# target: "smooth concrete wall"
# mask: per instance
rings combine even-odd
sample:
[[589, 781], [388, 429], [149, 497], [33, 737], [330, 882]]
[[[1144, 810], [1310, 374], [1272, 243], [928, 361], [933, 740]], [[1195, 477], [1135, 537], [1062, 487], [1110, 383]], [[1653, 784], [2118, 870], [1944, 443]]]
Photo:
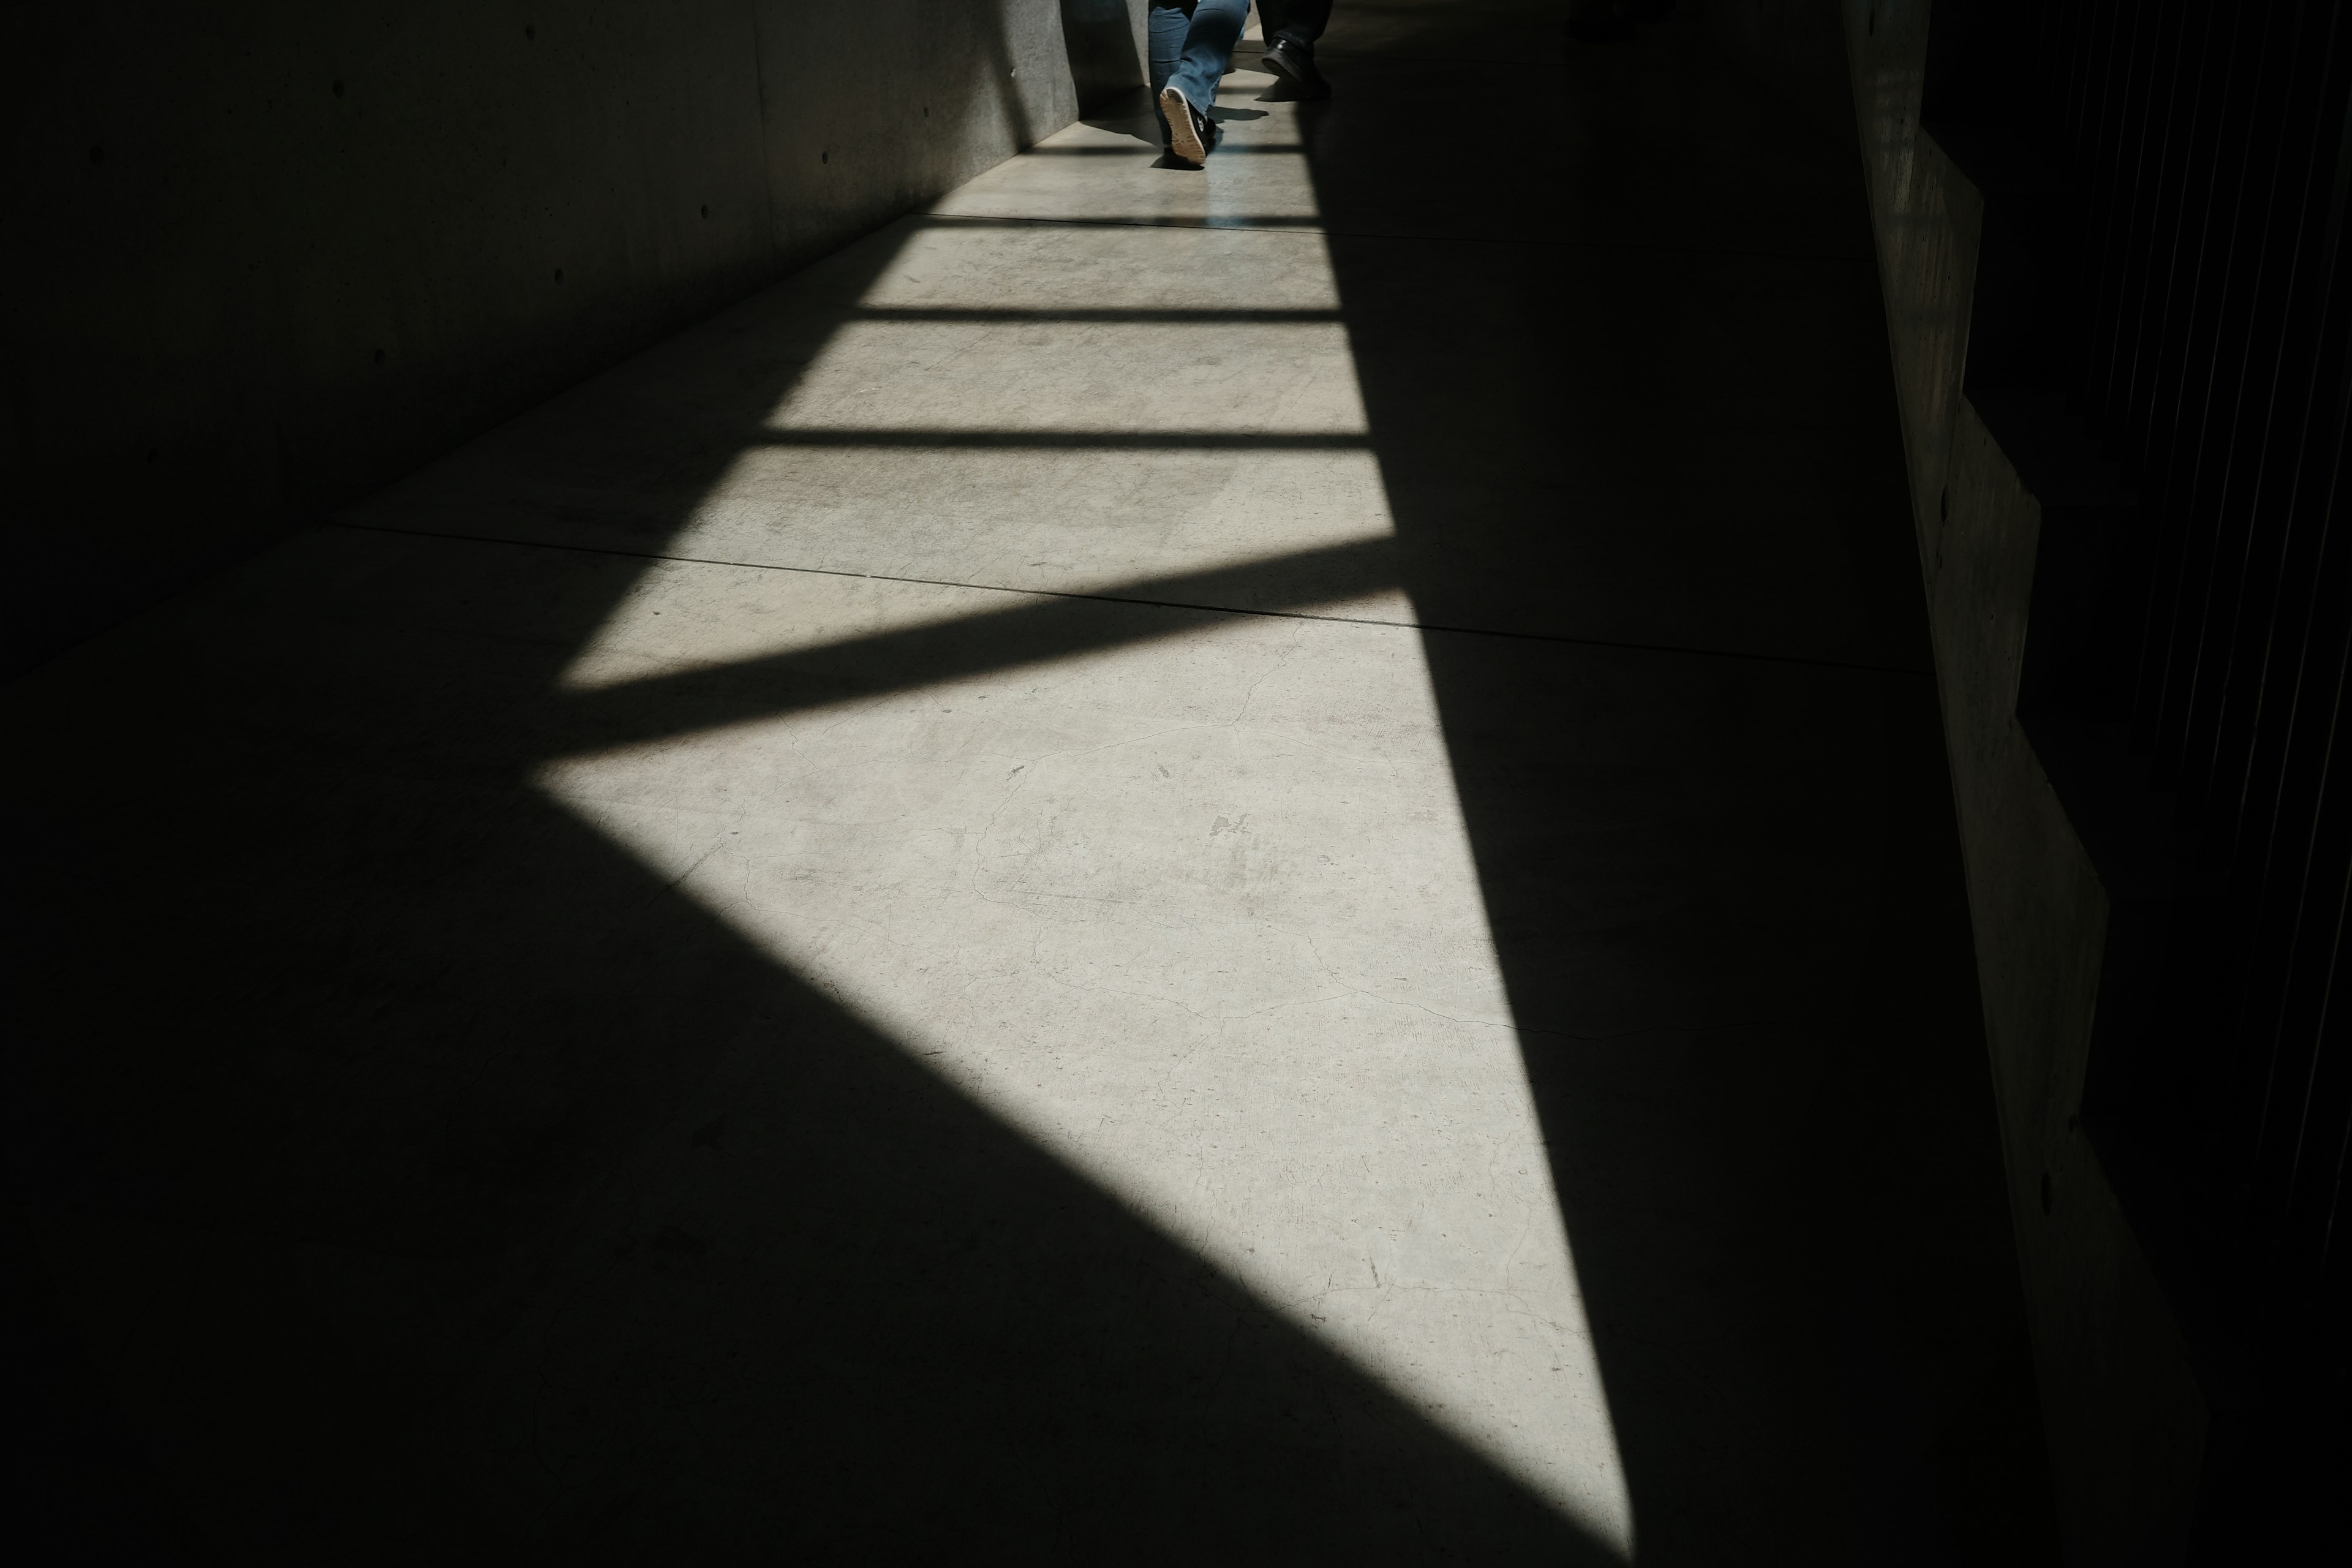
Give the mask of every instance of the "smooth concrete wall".
[[1921, 121], [1930, 0], [1687, 0], [1677, 24], [1733, 58], [1824, 130], [1858, 137], [1879, 258], [1916, 526], [1971, 911], [1980, 994], [2045, 1432], [2070, 1562], [2085, 1564], [2165, 1563], [2182, 1557], [2200, 1471], [2209, 1406], [2183, 1336], [2079, 1119], [2114, 902], [2016, 716], [2042, 505], [1964, 392], [1984, 197]]
[[227, 0], [205, 5], [141, 4], [39, 7], [16, 20], [6, 118], [10, 231], [1, 445], [13, 577], [0, 668], [21, 668], [331, 505], [369, 489], [996, 163], [1076, 116], [1066, 10], [1096, 93], [1133, 59], [1130, 0], [369, 0], [333, 5]]
[[1930, 9], [1927, 0], [1844, 0], [1844, 35], [1879, 256], [1922, 568], [1974, 930], [1981, 997], [2047, 1437], [2070, 1563], [2149, 1564], [2179, 1561], [2197, 1490], [2208, 1406], [2177, 1323], [2079, 1121], [2112, 901], [2016, 715], [2042, 504], [1965, 395], [1970, 319], [1986, 199], [1919, 120]]

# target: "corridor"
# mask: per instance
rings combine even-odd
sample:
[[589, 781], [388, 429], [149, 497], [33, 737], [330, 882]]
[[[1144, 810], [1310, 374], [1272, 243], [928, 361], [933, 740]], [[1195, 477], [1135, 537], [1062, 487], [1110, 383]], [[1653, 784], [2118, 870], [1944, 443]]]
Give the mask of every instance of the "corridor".
[[1549, 3], [1342, 4], [1324, 51], [1330, 101], [1287, 99], [1244, 43], [1217, 110], [1228, 140], [1202, 174], [1160, 165], [1147, 106], [1091, 116], [869, 237], [50, 666], [7, 694], [38, 931], [21, 934], [48, 1012], [17, 1117], [30, 1226], [121, 1422], [155, 1454], [157, 1506], [243, 1562], [772, 1562], [983, 1552], [1066, 1561], [1960, 1562], [1969, 1526], [1946, 1493], [1948, 1421], [2012, 1348], [2015, 1288], [1868, 227], [1851, 153], [1671, 39], [1573, 49]]

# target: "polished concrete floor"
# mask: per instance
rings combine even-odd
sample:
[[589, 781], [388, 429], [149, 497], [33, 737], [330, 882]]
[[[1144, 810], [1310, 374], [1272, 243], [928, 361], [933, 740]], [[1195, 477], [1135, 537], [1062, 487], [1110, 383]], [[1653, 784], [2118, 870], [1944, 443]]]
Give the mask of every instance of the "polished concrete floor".
[[1071, 1561], [1960, 1562], [2015, 1513], [2014, 1289], [1859, 176], [1843, 149], [1675, 41], [1567, 52], [1553, 4], [1341, 5], [1328, 104], [1287, 102], [1244, 52], [1219, 110], [1231, 141], [1203, 174], [1160, 165], [1145, 118], [1102, 116], [11, 689], [37, 1026], [15, 1103], [25, 1221], [157, 1538], [236, 1562], [782, 1562], [982, 1551]]

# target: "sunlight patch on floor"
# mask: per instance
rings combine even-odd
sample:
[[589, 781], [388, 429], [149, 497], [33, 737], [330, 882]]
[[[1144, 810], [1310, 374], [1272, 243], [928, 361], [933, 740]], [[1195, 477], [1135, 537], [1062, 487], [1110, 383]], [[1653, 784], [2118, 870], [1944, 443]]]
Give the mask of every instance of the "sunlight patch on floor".
[[[1602, 1538], [1625, 1543], [1630, 1507], [1571, 1262], [1416, 634], [1385, 627], [1194, 615], [1174, 634], [1029, 668], [911, 685], [900, 693], [549, 765], [540, 781], [548, 793], [974, 1099], [1221, 1268]], [[762, 574], [754, 587], [785, 617], [911, 590], [800, 574]]]
[[547, 764], [540, 787], [930, 1069], [1175, 1237], [1605, 1542], [1632, 1554], [1627, 1487], [1410, 599], [1326, 241], [1318, 233], [1220, 230], [1219, 211], [1314, 211], [1294, 108], [1236, 109], [1234, 155], [1202, 177], [1155, 169], [1116, 128], [1078, 125], [952, 195], [940, 210], [1084, 218], [1152, 202], [1195, 226], [925, 220], [818, 337], [806, 319], [775, 341], [802, 363], [793, 384], [668, 550], [697, 560], [655, 563], [572, 666], [564, 684], [625, 704], [631, 685], [690, 670], [740, 695], [718, 728]]

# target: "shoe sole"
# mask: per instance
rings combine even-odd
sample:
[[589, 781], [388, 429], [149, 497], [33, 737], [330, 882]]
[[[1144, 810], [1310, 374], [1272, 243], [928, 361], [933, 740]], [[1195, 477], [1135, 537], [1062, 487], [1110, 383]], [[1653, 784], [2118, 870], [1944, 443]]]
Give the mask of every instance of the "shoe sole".
[[1180, 91], [1171, 88], [1163, 89], [1160, 101], [1162, 113], [1167, 119], [1171, 133], [1170, 150], [1175, 156], [1195, 167], [1204, 167], [1207, 151], [1202, 145], [1192, 121], [1190, 103]]

